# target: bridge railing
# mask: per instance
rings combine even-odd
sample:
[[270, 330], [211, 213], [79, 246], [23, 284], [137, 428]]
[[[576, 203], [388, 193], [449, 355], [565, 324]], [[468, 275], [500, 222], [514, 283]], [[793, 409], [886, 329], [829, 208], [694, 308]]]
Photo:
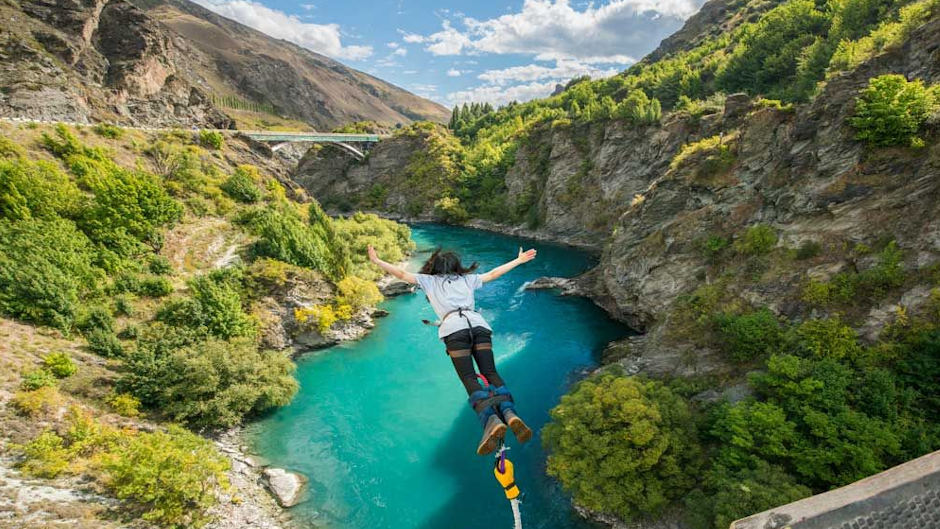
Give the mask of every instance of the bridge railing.
[[287, 141], [296, 142], [300, 141], [321, 142], [340, 142], [344, 143], [367, 142], [377, 142], [386, 137], [385, 135], [371, 134], [333, 133], [305, 132], [282, 132], [260, 131], [237, 131], [256, 140], [269, 141]]

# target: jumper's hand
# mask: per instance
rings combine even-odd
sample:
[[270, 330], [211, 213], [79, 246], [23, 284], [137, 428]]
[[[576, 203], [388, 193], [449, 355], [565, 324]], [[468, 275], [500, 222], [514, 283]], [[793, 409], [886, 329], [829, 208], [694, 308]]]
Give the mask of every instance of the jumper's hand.
[[379, 259], [373, 246], [369, 244], [368, 249], [368, 254], [369, 260], [373, 263], [378, 264], [379, 260]]
[[531, 249], [524, 251], [520, 246], [518, 255], [517, 260], [520, 264], [529, 262], [535, 258], [537, 253], [535, 249]]

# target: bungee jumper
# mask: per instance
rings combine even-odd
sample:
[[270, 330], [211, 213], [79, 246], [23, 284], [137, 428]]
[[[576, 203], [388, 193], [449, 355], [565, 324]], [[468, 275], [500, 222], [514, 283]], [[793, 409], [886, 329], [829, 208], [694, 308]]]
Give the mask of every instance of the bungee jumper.
[[[397, 278], [420, 287], [439, 319], [436, 323], [424, 322], [438, 327], [438, 337], [444, 342], [446, 351], [468, 395], [469, 404], [476, 414], [483, 428], [483, 434], [477, 448], [478, 455], [490, 454], [501, 447], [508, 427], [522, 444], [532, 438], [532, 432], [516, 411], [514, 400], [505, 382], [497, 372], [492, 347], [492, 328], [475, 307], [474, 292], [485, 284], [498, 278], [520, 265], [536, 258], [536, 249], [520, 250], [516, 258], [483, 274], [472, 273], [479, 267], [476, 262], [465, 268], [456, 253], [439, 249], [433, 252], [418, 273], [411, 273], [380, 259], [373, 247], [368, 246], [368, 256], [370, 261]], [[509, 465], [511, 475], [511, 463], [506, 461], [502, 450], [497, 455]], [[473, 362], [480, 371], [478, 376]]]

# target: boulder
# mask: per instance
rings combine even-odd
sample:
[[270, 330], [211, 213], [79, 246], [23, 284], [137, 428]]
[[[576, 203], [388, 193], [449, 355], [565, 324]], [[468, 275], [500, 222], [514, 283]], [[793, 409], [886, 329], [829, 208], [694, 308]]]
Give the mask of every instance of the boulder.
[[396, 279], [393, 279], [389, 281], [382, 281], [379, 285], [381, 293], [386, 297], [393, 297], [414, 292], [416, 287], [413, 285], [404, 281]]
[[300, 503], [307, 483], [307, 478], [299, 473], [293, 472], [278, 468], [268, 468], [264, 470], [263, 475], [265, 484], [276, 500], [281, 507], [288, 508]]

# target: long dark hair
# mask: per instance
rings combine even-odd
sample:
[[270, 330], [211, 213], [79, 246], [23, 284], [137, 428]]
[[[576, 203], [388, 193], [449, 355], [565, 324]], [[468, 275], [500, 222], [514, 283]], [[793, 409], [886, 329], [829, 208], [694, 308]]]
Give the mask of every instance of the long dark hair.
[[468, 267], [464, 267], [461, 262], [460, 257], [456, 252], [450, 251], [443, 251], [440, 247], [432, 253], [419, 272], [422, 274], [435, 275], [462, 275], [470, 273], [477, 269], [479, 263], [475, 262]]

